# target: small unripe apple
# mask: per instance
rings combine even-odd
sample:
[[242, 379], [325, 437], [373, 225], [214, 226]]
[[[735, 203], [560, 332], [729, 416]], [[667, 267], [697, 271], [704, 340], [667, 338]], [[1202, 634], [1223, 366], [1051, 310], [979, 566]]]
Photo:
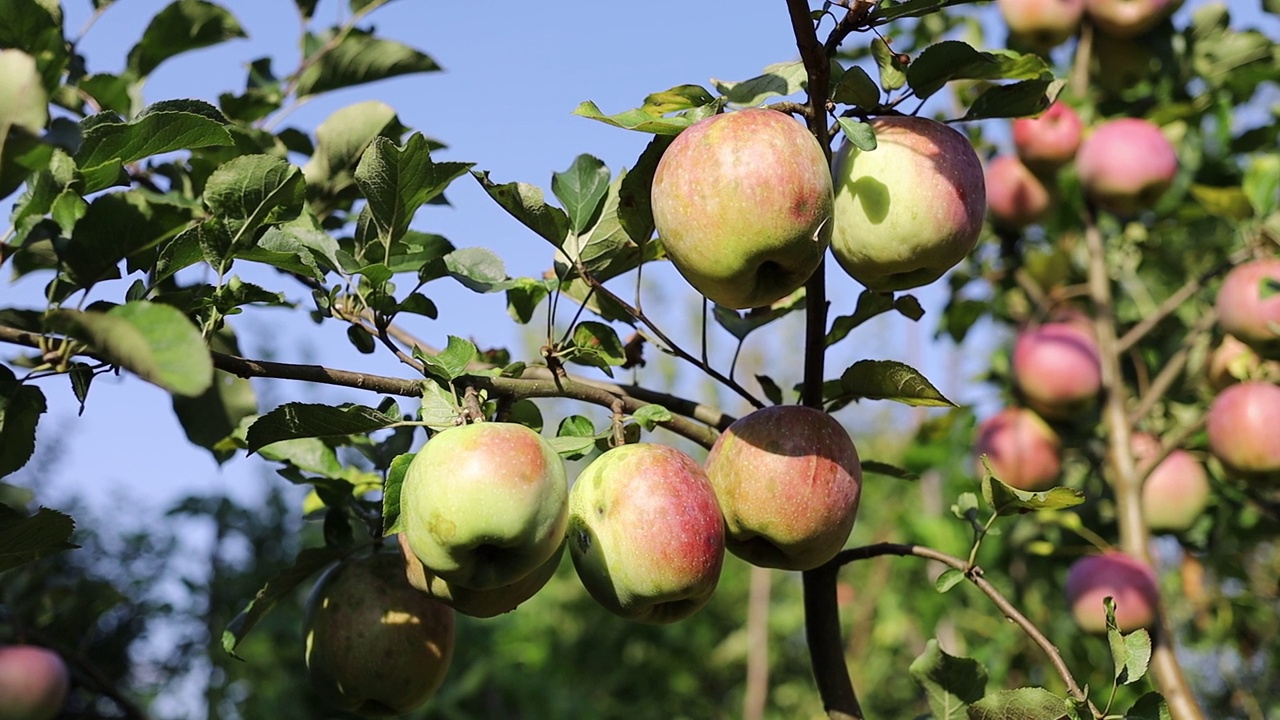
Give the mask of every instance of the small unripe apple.
[[1039, 491], [1054, 486], [1061, 471], [1061, 449], [1058, 434], [1032, 411], [1024, 408], [1008, 407], [980, 424], [975, 445], [975, 471], [980, 476], [985, 473], [980, 457], [986, 455], [992, 471], [996, 478], [1008, 485], [1026, 491]]
[[[1107, 35], [1117, 38], [1130, 38], [1140, 35], [1153, 27], [1174, 11], [1180, 2], [1171, 0], [1085, 0], [1085, 10], [1094, 26]], [[1104, 37], [1099, 42], [1107, 42]]]
[[754, 108], [708, 117], [683, 130], [665, 151], [653, 175], [651, 200], [654, 222], [668, 256], [682, 276], [703, 295], [722, 306], [739, 309], [768, 305], [790, 294], [804, 284], [818, 266], [829, 244], [832, 228], [832, 183], [825, 153], [807, 129], [787, 115], [770, 109]]
[[476, 590], [449, 583], [424, 566], [410, 548], [405, 535], [401, 532], [397, 537], [405, 567], [406, 578], [412, 587], [465, 615], [480, 618], [489, 618], [510, 612], [532, 597], [548, 583], [555, 574], [563, 556], [564, 543], [545, 563], [510, 585], [484, 590]]
[[1252, 348], [1265, 358], [1280, 359], [1280, 258], [1268, 258], [1246, 262], [1236, 266], [1227, 274], [1217, 295], [1216, 302], [1219, 323], [1223, 330]]
[[66, 664], [57, 653], [47, 648], [33, 645], [0, 646], [0, 717], [4, 720], [50, 720], [57, 716], [65, 701], [69, 688], [69, 674]]
[[1101, 123], [1083, 142], [1075, 160], [1079, 177], [1085, 191], [1098, 206], [1117, 214], [1128, 215], [1153, 206], [1172, 184], [1177, 172], [1178, 162], [1174, 148], [1156, 125], [1146, 120], [1134, 118], [1121, 118]]
[[1088, 556], [1076, 561], [1069, 570], [1065, 589], [1066, 597], [1076, 622], [1083, 631], [1090, 633], [1105, 633], [1106, 627], [1105, 597], [1112, 597], [1115, 603], [1115, 616], [1118, 629], [1124, 633], [1152, 625], [1155, 621], [1159, 600], [1158, 581], [1151, 567], [1127, 554], [1117, 551], [1108, 551], [1097, 555]]
[[921, 117], [884, 116], [872, 120], [878, 145], [874, 151], [863, 151], [845, 141], [832, 164], [836, 193], [832, 250], [838, 262], [849, 275], [873, 291], [904, 290], [930, 284], [962, 260], [975, 246], [983, 224], [986, 196], [982, 164], [965, 135], [944, 124]]
[[985, 178], [988, 210], [996, 223], [1013, 228], [1020, 228], [1039, 222], [1047, 215], [1051, 205], [1051, 196], [1044, 183], [1025, 166], [1016, 156], [1006, 155], [994, 158], [988, 163]]
[[1084, 0], [997, 0], [1000, 11], [1012, 35], [1039, 50], [1047, 50], [1055, 47], [1074, 35], [1080, 24], [1084, 10]]
[[[1182, 532], [1190, 528], [1204, 512], [1211, 494], [1211, 485], [1205, 468], [1190, 452], [1176, 448], [1151, 470], [1142, 486], [1141, 503], [1144, 518], [1149, 528], [1158, 531]], [[1140, 468], [1149, 463], [1160, 452], [1161, 442], [1154, 436], [1144, 433], [1136, 433], [1132, 440], [1134, 458]]]
[[345, 561], [328, 569], [316, 583], [308, 599], [304, 621], [305, 659], [311, 686], [333, 709], [369, 716], [392, 716], [406, 714], [426, 703], [442, 683], [452, 658], [455, 634], [453, 610], [411, 587], [405, 577], [403, 562], [398, 554], [380, 553], [372, 556]]
[[1227, 387], [1215, 398], [1210, 407], [1207, 420], [1207, 433], [1210, 452], [1231, 472], [1247, 476], [1280, 474], [1280, 386], [1261, 381], [1247, 381]]
[[1063, 101], [1054, 102], [1040, 117], [1015, 119], [1011, 124], [1013, 140], [1017, 155], [1029, 169], [1042, 173], [1051, 172], [1070, 162], [1075, 156], [1082, 142], [1083, 126], [1080, 117], [1072, 107]]
[[548, 442], [530, 428], [513, 423], [481, 422], [440, 431], [423, 446], [407, 468], [401, 490], [401, 521], [409, 546], [425, 567], [448, 583], [477, 591], [511, 586], [548, 561], [565, 539], [568, 487], [563, 461]]
[[582, 471], [570, 491], [569, 550], [580, 579], [594, 599], [610, 611], [625, 618], [653, 624], [671, 623], [694, 614], [709, 601], [719, 580], [725, 552], [724, 522], [714, 491], [702, 467], [692, 458], [675, 448], [647, 443], [622, 445], [605, 452]]
[[1222, 342], [1211, 353], [1205, 369], [1211, 387], [1218, 392], [1230, 385], [1245, 379], [1256, 379], [1260, 374], [1280, 380], [1280, 362], [1263, 360], [1253, 349], [1230, 334], [1223, 336]]
[[1016, 340], [1012, 358], [1013, 379], [1028, 406], [1048, 419], [1070, 419], [1091, 408], [1095, 403], [1101, 388], [1101, 366], [1099, 350], [1093, 335], [1072, 323], [1051, 322], [1022, 332]]
[[716, 440], [704, 464], [724, 515], [728, 535], [727, 546], [735, 555], [757, 566], [794, 570], [810, 570], [828, 561], [842, 549], [852, 529], [858, 510], [862, 478], [861, 465], [854, 443], [840, 423], [822, 410], [801, 406], [774, 406], [757, 410], [737, 420]]

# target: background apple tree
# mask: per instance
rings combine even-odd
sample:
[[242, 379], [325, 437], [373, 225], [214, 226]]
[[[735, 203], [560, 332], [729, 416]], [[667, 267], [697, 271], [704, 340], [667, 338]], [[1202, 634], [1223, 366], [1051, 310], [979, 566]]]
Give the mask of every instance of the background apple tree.
[[[310, 98], [416, 73], [426, 94], [439, 67], [426, 52], [379, 36], [370, 20], [385, 2], [354, 0], [331, 28], [316, 15], [317, 2], [294, 2], [304, 29], [296, 68], [250, 61], [244, 87], [144, 103], [146, 78], [170, 58], [268, 28], [243, 28], [229, 5], [177, 0], [149, 21], [117, 75], [96, 70], [53, 0], [0, 0], [0, 192], [14, 207], [0, 239], [6, 283], [40, 283], [39, 305], [0, 299], [0, 478], [0, 564], [0, 645], [50, 647], [67, 667], [67, 688], [41, 717], [340, 717], [311, 687], [303, 660], [303, 604], [322, 569], [393, 548], [405, 467], [428, 439], [469, 418], [519, 423], [538, 431], [576, 474], [610, 447], [642, 441], [674, 446], [700, 460], [738, 415], [797, 402], [851, 421], [892, 420], [854, 438], [863, 462], [859, 519], [838, 555], [802, 573], [759, 568], [727, 554], [713, 597], [691, 617], [658, 626], [617, 618], [588, 595], [568, 558], [518, 609], [486, 619], [457, 613], [453, 658], [421, 717], [1264, 718], [1280, 715], [1280, 560], [1274, 540], [1280, 525], [1280, 365], [1280, 170], [1275, 2], [1229, 11], [1221, 4], [999, 2], [777, 3], [777, 33], [794, 40], [795, 51], [749, 79], [703, 82], [713, 68], [689, 67], [687, 85], [634, 89], [634, 107], [567, 107], [562, 123], [601, 122], [652, 138], [626, 169], [583, 154], [534, 179], [438, 157], [445, 143], [409, 127], [383, 102], [355, 102], [311, 128], [288, 125], [289, 113]], [[987, 219], [976, 247], [931, 289], [863, 287], [829, 261], [794, 292], [762, 308], [664, 303], [678, 280], [656, 227], [650, 186], [666, 147], [696, 121], [763, 105], [798, 118], [828, 156], [846, 142], [874, 158], [879, 117], [930, 116], [961, 130], [986, 164]], [[62, 448], [78, 440], [43, 423], [48, 395], [70, 392], [83, 405], [106, 375], [132, 374], [171, 393], [175, 423], [220, 462], [245, 454], [261, 458], [265, 499], [255, 506], [198, 494], [173, 506], [166, 526], [140, 528], [40, 495]], [[477, 183], [545, 249], [545, 273], [515, 277], [490, 247], [457, 247], [420, 220], [459, 183]], [[993, 408], [957, 407], [916, 368], [877, 356], [889, 333], [914, 321], [988, 366], [981, 377], [1001, 398]], [[273, 321], [340, 327], [358, 353], [396, 358], [398, 373], [316, 365], [270, 336], [244, 336], [240, 320], [266, 309]], [[467, 315], [466, 301], [436, 305], [447, 284], [501, 297], [527, 343], [497, 348], [481, 326], [466, 338], [433, 330], [437, 318]], [[1026, 140], [1012, 119], [1065, 112], [1084, 129], [1079, 150]], [[179, 551], [178, 535], [196, 530], [211, 537], [201, 557]], [[858, 288], [853, 307], [828, 303], [836, 283]], [[1095, 593], [1086, 588], [1121, 556], [1120, 569]], [[317, 386], [340, 387], [344, 401], [317, 400]], [[111, 1], [93, 0], [93, 17], [118, 10]], [[941, 293], [936, 311], [914, 295]], [[693, 316], [694, 333], [670, 329]]]

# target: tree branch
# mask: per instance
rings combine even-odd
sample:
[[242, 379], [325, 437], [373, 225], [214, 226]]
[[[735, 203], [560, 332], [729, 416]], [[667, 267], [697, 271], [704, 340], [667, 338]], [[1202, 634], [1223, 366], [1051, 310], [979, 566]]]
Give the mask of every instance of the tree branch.
[[1202, 289], [1209, 280], [1227, 271], [1249, 257], [1250, 249], [1246, 247], [1230, 256], [1223, 262], [1191, 279], [1163, 301], [1156, 309], [1131, 328], [1118, 340], [1117, 352], [1124, 353], [1148, 334], [1154, 327]]

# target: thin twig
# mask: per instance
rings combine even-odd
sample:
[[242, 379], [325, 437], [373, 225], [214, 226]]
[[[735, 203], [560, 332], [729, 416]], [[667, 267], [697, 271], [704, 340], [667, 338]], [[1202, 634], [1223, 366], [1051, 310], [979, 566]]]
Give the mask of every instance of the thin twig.
[[1142, 320], [1127, 331], [1118, 341], [1117, 352], [1124, 353], [1140, 341], [1160, 322], [1175, 311], [1188, 300], [1192, 298], [1211, 279], [1226, 272], [1249, 257], [1249, 247], [1238, 251], [1216, 266], [1190, 279], [1181, 287], [1168, 297], [1152, 312], [1144, 316]]
[[1188, 332], [1179, 349], [1165, 361], [1164, 365], [1138, 400], [1137, 406], [1129, 413], [1128, 418], [1131, 427], [1140, 423], [1182, 374], [1189, 359], [1192, 346], [1200, 334], [1210, 331], [1216, 320], [1216, 312], [1211, 309], [1206, 312]]

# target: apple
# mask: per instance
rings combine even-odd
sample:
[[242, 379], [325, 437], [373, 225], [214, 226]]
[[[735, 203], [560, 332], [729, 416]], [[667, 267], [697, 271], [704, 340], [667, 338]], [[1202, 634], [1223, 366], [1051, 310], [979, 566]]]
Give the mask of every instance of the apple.
[[1178, 170], [1178, 159], [1175, 151], [1158, 126], [1146, 120], [1134, 118], [1119, 118], [1102, 123], [1084, 140], [1077, 155], [1076, 164], [1080, 180], [1085, 191], [1098, 206], [1117, 214], [1128, 215], [1153, 206], [1172, 184]]
[[1101, 367], [1099, 351], [1092, 334], [1076, 324], [1064, 322], [1050, 322], [1021, 332], [1015, 342], [1012, 358], [1012, 373], [1015, 384], [1027, 405], [1046, 418], [1056, 420], [1071, 419], [1095, 405], [1101, 387]]
[[976, 473], [981, 476], [985, 471], [980, 458], [985, 455], [996, 478], [1015, 488], [1027, 491], [1039, 491], [1054, 486], [1061, 471], [1061, 455], [1060, 440], [1056, 432], [1031, 410], [1017, 407], [1009, 407], [983, 421], [978, 427], [975, 448]]
[[453, 610], [411, 587], [405, 578], [402, 560], [398, 554], [383, 553], [347, 560], [328, 568], [316, 583], [309, 596], [304, 615], [305, 660], [312, 688], [334, 709], [369, 716], [392, 716], [405, 714], [423, 705], [441, 685], [451, 662], [455, 640], [455, 618]]
[[1106, 629], [1105, 597], [1112, 597], [1115, 603], [1115, 616], [1118, 629], [1123, 633], [1150, 626], [1154, 623], [1159, 603], [1158, 583], [1155, 573], [1149, 565], [1121, 552], [1112, 550], [1078, 559], [1069, 569], [1066, 582], [1065, 593], [1073, 615], [1080, 628], [1089, 633], [1104, 633]]
[[[1141, 506], [1147, 524], [1151, 530], [1179, 532], [1189, 529], [1203, 513], [1210, 499], [1211, 489], [1209, 478], [1204, 466], [1190, 453], [1181, 449], [1175, 449], [1150, 471], [1142, 487]], [[1145, 433], [1135, 433], [1132, 439], [1133, 456], [1140, 467], [1149, 463], [1160, 451], [1161, 443], [1155, 436]]]
[[[1143, 34], [1171, 14], [1181, 2], [1173, 0], [1085, 0], [1085, 11], [1093, 25], [1107, 35], [1117, 38], [1130, 38]], [[1098, 42], [1106, 42], [1107, 38], [1100, 38]]]
[[50, 720], [57, 716], [64, 703], [69, 690], [70, 681], [67, 666], [60, 656], [52, 650], [34, 645], [9, 645], [0, 647], [0, 718], [7, 720]]
[[406, 536], [400, 532], [397, 537], [405, 567], [406, 577], [411, 586], [459, 612], [472, 617], [489, 618], [510, 612], [532, 597], [547, 584], [555, 574], [561, 562], [565, 543], [542, 565], [510, 585], [486, 590], [475, 590], [450, 583], [426, 568], [409, 547]]
[[1280, 386], [1261, 381], [1248, 381], [1226, 387], [1213, 401], [1208, 412], [1207, 429], [1209, 449], [1229, 471], [1242, 475], [1274, 475], [1280, 472], [1280, 403]]
[[477, 591], [512, 585], [548, 561], [565, 539], [568, 487], [564, 464], [552, 446], [535, 431], [514, 423], [480, 422], [443, 430], [430, 439], [407, 467], [401, 490], [401, 522], [409, 547], [427, 569], [448, 583]]
[[1211, 352], [1206, 368], [1206, 372], [1210, 385], [1214, 390], [1219, 391], [1241, 380], [1256, 379], [1260, 376], [1280, 379], [1280, 362], [1262, 360], [1255, 351], [1232, 335], [1224, 335], [1222, 342]]
[[1051, 205], [1051, 197], [1043, 182], [1030, 171], [1015, 155], [997, 156], [988, 163], [985, 176], [988, 210], [995, 222], [1013, 228], [1020, 228], [1039, 222], [1047, 215]]
[[570, 491], [569, 551], [581, 581], [595, 600], [618, 616], [652, 624], [665, 624], [685, 618], [700, 610], [710, 600], [719, 580], [725, 552], [725, 527], [716, 494], [701, 465], [678, 449], [650, 443], [620, 445], [602, 454], [582, 471]]
[[944, 124], [921, 117], [884, 116], [872, 120], [878, 145], [874, 151], [863, 151], [845, 141], [832, 165], [836, 191], [832, 251], [845, 272], [873, 291], [893, 291], [919, 287], [935, 281], [973, 250], [983, 225], [986, 197], [982, 164], [965, 135]]
[[1084, 0], [998, 0], [997, 4], [1012, 35], [1039, 50], [1047, 50], [1057, 46], [1075, 34], [1080, 24], [1084, 11]]
[[1042, 173], [1054, 171], [1070, 162], [1075, 156], [1082, 142], [1083, 126], [1080, 117], [1072, 107], [1064, 102], [1059, 101], [1052, 104], [1043, 114], [1036, 118], [1021, 118], [1013, 120], [1011, 124], [1013, 141], [1017, 155], [1029, 169]]
[[862, 482], [861, 466], [854, 443], [839, 422], [822, 410], [801, 406], [774, 406], [757, 410], [735, 421], [715, 442], [704, 464], [725, 518], [728, 550], [756, 566], [795, 570], [810, 570], [828, 561], [842, 549], [856, 520]]
[[654, 222], [668, 257], [683, 277], [700, 293], [721, 306], [740, 309], [769, 305], [800, 288], [819, 266], [829, 244], [832, 228], [832, 183], [825, 152], [804, 126], [783, 113], [762, 107], [707, 117], [682, 131], [663, 154], [652, 179], [651, 202]]
[[1216, 307], [1219, 323], [1223, 330], [1257, 351], [1259, 355], [1269, 359], [1280, 359], [1280, 258], [1268, 258], [1246, 262], [1232, 268], [1225, 277], [1216, 299]]

